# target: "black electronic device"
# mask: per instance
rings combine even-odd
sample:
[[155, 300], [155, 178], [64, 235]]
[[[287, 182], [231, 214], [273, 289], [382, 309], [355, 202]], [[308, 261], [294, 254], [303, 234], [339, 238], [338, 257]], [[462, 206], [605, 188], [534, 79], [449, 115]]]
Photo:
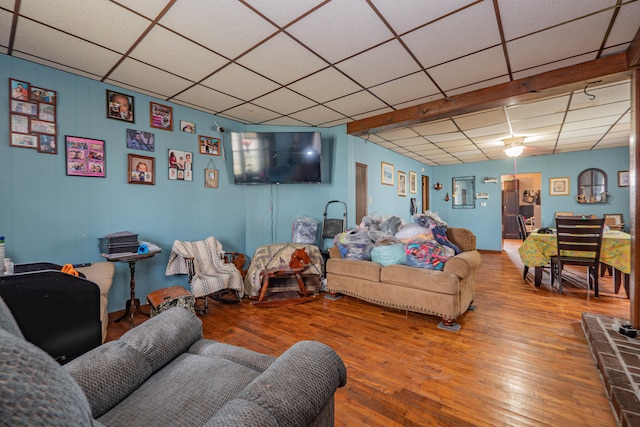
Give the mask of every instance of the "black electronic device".
[[321, 183], [321, 132], [231, 132], [231, 141], [233, 161], [234, 184], [278, 184], [301, 183]]

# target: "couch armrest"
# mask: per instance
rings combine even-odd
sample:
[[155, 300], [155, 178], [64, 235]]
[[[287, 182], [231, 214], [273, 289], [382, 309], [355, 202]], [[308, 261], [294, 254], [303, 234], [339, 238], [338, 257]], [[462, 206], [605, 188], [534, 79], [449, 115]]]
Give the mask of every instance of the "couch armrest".
[[464, 279], [472, 275], [479, 267], [482, 261], [481, 254], [475, 250], [463, 252], [446, 261], [443, 271], [455, 274], [462, 279]]
[[234, 399], [228, 402], [208, 421], [207, 426], [251, 425], [270, 426], [291, 426], [310, 425], [332, 399], [336, 389], [346, 384], [346, 368], [340, 357], [328, 346], [316, 341], [300, 341], [283, 353], [273, 364], [251, 383]]
[[98, 418], [117, 404], [142, 384], [153, 374], [179, 355], [187, 351], [191, 345], [202, 338], [202, 325], [200, 320], [186, 308], [176, 307], [159, 314], [124, 334], [119, 340], [109, 342], [73, 360], [64, 366], [83, 390], [89, 401], [94, 418]]

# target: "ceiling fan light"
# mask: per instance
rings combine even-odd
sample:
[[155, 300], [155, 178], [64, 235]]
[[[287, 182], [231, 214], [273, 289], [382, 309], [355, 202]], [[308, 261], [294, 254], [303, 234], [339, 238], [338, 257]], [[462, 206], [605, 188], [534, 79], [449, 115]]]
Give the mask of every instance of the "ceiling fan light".
[[524, 146], [520, 145], [514, 145], [504, 150], [508, 157], [516, 157], [520, 156], [523, 152], [524, 150]]

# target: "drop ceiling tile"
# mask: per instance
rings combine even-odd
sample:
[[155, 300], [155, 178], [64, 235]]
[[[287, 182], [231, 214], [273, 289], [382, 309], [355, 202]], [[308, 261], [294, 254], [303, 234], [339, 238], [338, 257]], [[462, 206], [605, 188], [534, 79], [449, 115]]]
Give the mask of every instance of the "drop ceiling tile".
[[571, 101], [570, 109], [573, 110], [575, 109], [600, 105], [608, 104], [620, 101], [628, 100], [631, 92], [631, 85], [628, 81], [626, 82], [613, 84], [602, 86], [590, 86], [587, 90], [587, 94], [585, 94], [584, 90], [578, 91], [574, 91]]
[[360, 138], [367, 142], [371, 142], [375, 143], [386, 142], [386, 141], [375, 134], [371, 134]]
[[467, 139], [458, 140], [442, 142], [436, 143], [439, 147], [447, 151], [458, 150], [462, 150], [460, 149], [466, 150], [471, 148], [476, 149], [475, 145]]
[[466, 138], [465, 137], [465, 135], [460, 132], [454, 132], [450, 133], [438, 134], [428, 135], [428, 139], [430, 142], [437, 143], [448, 141], [458, 140]]
[[410, 138], [400, 139], [395, 139], [394, 142], [399, 146], [408, 148], [410, 147], [412, 148], [416, 146], [420, 146], [426, 144], [427, 142], [424, 138], [418, 137], [414, 137]]
[[198, 82], [226, 63], [226, 59], [159, 26], [155, 26], [136, 47], [129, 56], [157, 67], [166, 71], [189, 79], [194, 82]]
[[345, 94], [354, 93], [362, 88], [333, 68], [328, 68], [321, 71], [292, 84], [287, 86], [291, 89], [320, 103], [335, 99]]
[[630, 135], [631, 127], [629, 122], [624, 122], [626, 123], [619, 123], [612, 127], [610, 131], [611, 133], [618, 132], [625, 132]]
[[[187, 2], [176, 2], [162, 18], [158, 23], [230, 59], [234, 59], [277, 31], [276, 27], [264, 20], [249, 8], [234, 0], [191, 0]], [[224, 11], [224, 16], [220, 16], [219, 11]]]
[[508, 125], [505, 121], [497, 124], [480, 128], [470, 129], [465, 131], [465, 134], [470, 137], [473, 138], [481, 136], [500, 134], [504, 135], [504, 137], [508, 137], [511, 133]]
[[0, 46], [9, 46], [9, 41], [11, 38], [11, 23], [13, 19], [13, 15], [6, 11], [0, 9]]
[[388, 140], [392, 140], [412, 138], [418, 136], [412, 129], [406, 128], [399, 128], [378, 132], [376, 135], [381, 138]]
[[563, 133], [565, 132], [598, 127], [605, 126], [609, 128], [614, 125], [619, 118], [619, 116], [606, 116], [585, 121], [581, 121], [567, 122], [562, 126]]
[[242, 101], [238, 99], [203, 86], [197, 85], [181, 93], [175, 97], [178, 100], [189, 103], [195, 106], [199, 106], [206, 109], [219, 112], [240, 104]]
[[242, 65], [272, 80], [284, 85], [295, 81], [303, 77], [314, 73], [327, 66], [327, 63], [294, 40], [286, 34], [280, 33], [275, 36], [240, 58], [237, 62]]
[[127, 8], [135, 11], [143, 15], [149, 19], [154, 20], [159, 14], [170, 2], [169, 0], [160, 0], [149, 2], [142, 2], [138, 0], [118, 0], [118, 3]]
[[70, 67], [49, 61], [36, 56], [33, 56], [19, 52], [14, 51], [12, 55], [14, 57], [53, 68], [76, 75], [87, 78], [95, 80], [99, 80], [103, 77], [97, 74], [93, 74], [88, 72], [80, 71], [78, 69]]
[[524, 136], [526, 142], [532, 138], [542, 135], [553, 134], [557, 135], [561, 129], [561, 125], [559, 124], [555, 125], [537, 127], [533, 127], [526, 129], [519, 129], [517, 132], [514, 128], [514, 134], [518, 136]]
[[537, 117], [553, 115], [555, 113], [564, 113], [564, 112], [569, 104], [569, 96], [566, 95], [535, 102], [509, 107], [506, 109], [509, 119], [514, 122], [518, 120], [528, 119], [533, 117]]
[[371, 2], [380, 11], [397, 34], [402, 34], [417, 27], [435, 20], [455, 11], [456, 10], [472, 3], [474, 0], [433, 0], [426, 2], [423, 0], [404, 0], [401, 7], [396, 3], [386, 0], [375, 0]]
[[270, 120], [263, 122], [264, 125], [268, 125], [289, 126], [308, 126], [309, 124], [294, 119], [290, 117], [283, 116], [272, 120]]
[[630, 107], [630, 101], [622, 101], [618, 102], [589, 108], [585, 108], [580, 110], [570, 111], [567, 114], [566, 121], [572, 122], [577, 121], [593, 119], [604, 116], [613, 115], [623, 115]]
[[568, 138], [573, 138], [586, 137], [591, 139], [594, 143], [602, 137], [610, 128], [609, 126], [603, 126], [599, 127], [593, 127], [586, 129], [581, 129], [565, 131], [564, 128], [560, 135], [561, 140]]
[[502, 141], [505, 137], [505, 132], [500, 132], [502, 133], [494, 134], [482, 135], [473, 137], [472, 139], [475, 144], [481, 144], [490, 143], [494, 144], [498, 143], [502, 146]]
[[336, 65], [336, 67], [353, 79], [358, 82], [364, 87], [369, 87], [420, 71], [418, 64], [413, 60], [409, 54], [397, 40], [392, 40], [388, 42], [350, 58]]
[[572, 20], [615, 5], [615, 0], [581, 0], [579, 9], [572, 1], [538, 0], [534, 2], [523, 2], [519, 0], [499, 0], [498, 4], [504, 33], [506, 40], [511, 40], [515, 38], [551, 27], [560, 23]]
[[[429, 69], [429, 73], [439, 87], [446, 92], [460, 87], [464, 87], [484, 81], [506, 76], [508, 72], [503, 52], [501, 47], [495, 47], [463, 57]], [[469, 70], [473, 70], [472, 74]]]
[[396, 109], [400, 109], [412, 107], [444, 98], [444, 96], [441, 92], [436, 94], [426, 97], [399, 103], [392, 105]]
[[506, 122], [506, 117], [503, 108], [499, 108], [497, 109], [488, 110], [477, 113], [473, 113], [465, 115], [454, 117], [453, 120], [458, 126], [463, 131], [475, 128], [498, 124]]
[[325, 105], [330, 108], [334, 109], [346, 116], [352, 116], [364, 112], [376, 110], [385, 107], [383, 103], [368, 92], [362, 91], [332, 101], [326, 102]]
[[285, 115], [317, 105], [312, 101], [286, 88], [282, 88], [261, 97], [254, 99], [252, 103]]
[[110, 74], [109, 79], [129, 84], [142, 89], [151, 91], [169, 97], [190, 87], [194, 83], [137, 61], [132, 59], [126, 59]]
[[[620, 9], [610, 33], [607, 38], [606, 47], [615, 46], [621, 44], [625, 44], [632, 41], [638, 29], [638, 22], [640, 22], [640, 2], [624, 2]], [[621, 51], [627, 49], [621, 47]]]
[[486, 80], [469, 85], [461, 87], [447, 91], [447, 95], [449, 97], [461, 94], [466, 93], [480, 89], [486, 88], [500, 84], [510, 82], [509, 77], [505, 75], [505, 76], [492, 79]]
[[512, 121], [512, 128], [515, 135], [520, 135], [532, 132], [532, 130], [537, 129], [542, 127], [559, 126], [563, 123], [564, 113], [558, 113], [556, 114], [552, 114], [541, 116], [536, 116], [526, 119], [516, 120]]
[[580, 142], [570, 143], [569, 141], [565, 141], [563, 144], [559, 144], [555, 149], [555, 153], [561, 153], [577, 151], [582, 151], [591, 150], [595, 142], [589, 142], [591, 141], [583, 142], [585, 141]]
[[455, 132], [458, 130], [453, 121], [446, 119], [414, 126], [411, 128], [420, 135], [426, 135], [441, 134]]
[[57, 63], [72, 69], [78, 69], [91, 74], [104, 75], [118, 61], [119, 57], [116, 53], [93, 44], [25, 19], [21, 19], [17, 28], [14, 47], [14, 51], [21, 52], [41, 58], [46, 58], [53, 63]]
[[0, 0], [0, 7], [6, 8], [7, 9], [11, 11], [14, 11], [15, 9], [15, 0]]
[[439, 94], [439, 90], [427, 76], [424, 72], [419, 72], [390, 82], [370, 88], [370, 91], [387, 103], [394, 106], [401, 103], [406, 106], [407, 100], [415, 100], [417, 104], [428, 101], [423, 100], [424, 97], [430, 96], [435, 94]]
[[363, 119], [381, 114], [388, 113], [394, 111], [393, 109], [389, 107], [385, 107], [380, 109], [366, 112], [362, 114], [357, 114], [350, 117], [354, 120], [358, 120]]
[[603, 37], [606, 31], [612, 12], [598, 14], [578, 21], [565, 24], [536, 34], [506, 43], [509, 57], [513, 70], [520, 70], [537, 66], [575, 56], [593, 52], [590, 59], [595, 59]]
[[512, 68], [514, 80], [522, 79], [527, 77], [558, 69], [575, 65], [595, 59], [595, 55], [592, 52], [561, 60], [538, 66], [534, 66], [523, 70], [517, 70]]
[[252, 123], [261, 123], [272, 120], [280, 116], [279, 114], [273, 112], [256, 105], [249, 103], [245, 103], [232, 108], [225, 111], [225, 113], [235, 116], [242, 117], [251, 122]]
[[289, 27], [288, 32], [327, 61], [334, 63], [363, 51], [378, 44], [391, 39], [393, 35], [366, 2], [350, 0], [333, 0]]
[[267, 79], [245, 68], [235, 64], [231, 64], [217, 72], [210, 77], [202, 81], [202, 85], [218, 90], [224, 93], [232, 94], [245, 100], [250, 100], [265, 94], [278, 88], [278, 84]]
[[339, 113], [321, 105], [319, 105], [302, 111], [291, 114], [291, 117], [298, 120], [315, 125], [318, 125], [326, 123], [341, 120], [345, 117]]
[[252, 6], [266, 17], [274, 22], [282, 28], [300, 16], [306, 13], [324, 1], [322, 0], [296, 0], [294, 3], [289, 0], [247, 0], [246, 2]]
[[[38, 21], [48, 26], [58, 28], [64, 32], [122, 53], [126, 52], [151, 23], [149, 20], [132, 13], [112, 2], [107, 2], [100, 0], [84, 0], [80, 2], [73, 0], [59, 0], [54, 2], [22, 1], [20, 7], [20, 14]], [[28, 20], [21, 19], [17, 30]], [[115, 30], [114, 23], [118, 23], [116, 27], [127, 31]], [[109, 15], [109, 19], [103, 18]]]
[[409, 48], [413, 52], [424, 68], [428, 68], [472, 53], [493, 46], [500, 44], [500, 36], [495, 20], [495, 13], [491, 2], [484, 1], [413, 32], [403, 36], [403, 40]]

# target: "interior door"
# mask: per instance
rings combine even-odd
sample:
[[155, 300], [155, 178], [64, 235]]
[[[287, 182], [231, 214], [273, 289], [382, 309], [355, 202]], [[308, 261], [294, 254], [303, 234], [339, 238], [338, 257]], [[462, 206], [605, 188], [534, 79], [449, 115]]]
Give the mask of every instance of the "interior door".
[[359, 163], [356, 163], [356, 213], [355, 220], [356, 224], [360, 223], [363, 217], [368, 215], [368, 196], [367, 165]]
[[511, 181], [506, 181], [503, 183], [502, 198], [502, 205], [503, 213], [502, 217], [503, 239], [519, 239], [520, 237], [516, 220], [516, 217], [519, 213], [519, 203], [518, 180]]
[[422, 213], [424, 213], [428, 210], [430, 209], [429, 204], [429, 177], [424, 175], [422, 175]]

